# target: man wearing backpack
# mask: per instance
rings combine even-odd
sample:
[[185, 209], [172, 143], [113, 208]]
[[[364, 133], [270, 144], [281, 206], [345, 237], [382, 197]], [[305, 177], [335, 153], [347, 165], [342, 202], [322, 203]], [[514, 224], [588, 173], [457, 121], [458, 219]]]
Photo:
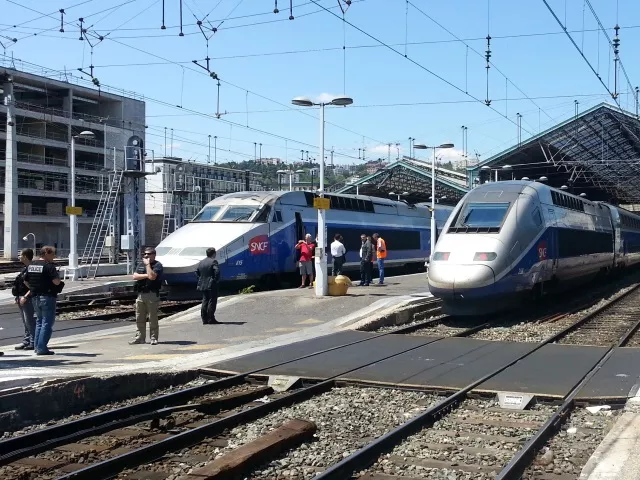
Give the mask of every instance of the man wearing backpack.
[[12, 289], [12, 294], [15, 298], [15, 302], [19, 307], [25, 329], [24, 338], [22, 344], [15, 347], [16, 350], [34, 350], [34, 337], [36, 322], [34, 315], [34, 309], [32, 301], [26, 301], [21, 305], [20, 300], [28, 293], [29, 289], [24, 282], [24, 278], [27, 271], [27, 267], [31, 264], [34, 254], [32, 249], [27, 248], [21, 251], [20, 260], [25, 266], [23, 270], [19, 273], [14, 282]]

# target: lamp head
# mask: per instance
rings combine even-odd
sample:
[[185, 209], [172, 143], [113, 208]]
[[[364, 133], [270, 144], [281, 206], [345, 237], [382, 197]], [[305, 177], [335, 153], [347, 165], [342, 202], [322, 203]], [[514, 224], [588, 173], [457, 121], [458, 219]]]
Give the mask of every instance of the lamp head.
[[452, 143], [444, 143], [436, 147], [435, 148], [441, 149], [454, 148], [454, 144]]
[[353, 99], [349, 97], [338, 97], [333, 99], [330, 103], [331, 105], [342, 106], [347, 106], [353, 104]]
[[95, 134], [91, 131], [85, 130], [87, 131], [83, 131], [76, 136], [78, 138], [90, 139], [95, 137]]
[[24, 236], [22, 239], [25, 241], [29, 240], [28, 239], [28, 236]]
[[299, 106], [309, 107], [314, 105], [313, 104], [313, 103], [309, 98], [305, 97], [294, 97], [296, 98], [292, 99], [292, 104]]
[[427, 149], [430, 148], [427, 145], [423, 144], [414, 144], [413, 147], [415, 149], [420, 149], [418, 150]]

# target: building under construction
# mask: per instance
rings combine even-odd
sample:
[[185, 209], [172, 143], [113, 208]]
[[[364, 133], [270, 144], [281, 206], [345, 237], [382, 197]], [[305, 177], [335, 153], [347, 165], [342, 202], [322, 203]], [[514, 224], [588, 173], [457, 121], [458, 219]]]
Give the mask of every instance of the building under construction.
[[[49, 244], [57, 246], [59, 256], [67, 256], [70, 246], [69, 216], [66, 212], [71, 203], [71, 140], [75, 136], [75, 205], [82, 208], [82, 213], [77, 216], [77, 251], [81, 256], [89, 239], [104, 193], [110, 189], [113, 176], [109, 172], [124, 170], [126, 146], [131, 138], [137, 138], [140, 147], [144, 144], [145, 128], [145, 103], [133, 94], [83, 86], [83, 79], [51, 71], [30, 73], [0, 66], [0, 149], [0, 197], [4, 226], [2, 232], [5, 258], [17, 258], [19, 248]], [[119, 245], [119, 233], [126, 233], [127, 228], [123, 202], [116, 201], [109, 220], [112, 224], [110, 232], [115, 240], [109, 243], [114, 253]], [[144, 243], [144, 222], [138, 222], [136, 226], [129, 225], [129, 231], [136, 230], [140, 242]], [[125, 179], [118, 187], [116, 199], [132, 193], [126, 189], [131, 182]], [[138, 201], [134, 202], [144, 218], [144, 199], [138, 194]], [[83, 132], [92, 132], [88, 135], [79, 135]]]

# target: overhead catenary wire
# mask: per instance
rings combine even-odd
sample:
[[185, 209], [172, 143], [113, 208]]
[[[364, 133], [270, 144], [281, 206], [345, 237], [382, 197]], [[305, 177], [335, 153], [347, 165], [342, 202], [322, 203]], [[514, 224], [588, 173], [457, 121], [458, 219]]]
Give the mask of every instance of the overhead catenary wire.
[[[471, 46], [465, 41], [459, 37], [454, 33], [412, 2], [408, 1], [411, 6], [420, 13], [456, 39], [481, 58], [485, 58], [485, 55]], [[536, 102], [535, 102], [517, 85], [503, 72], [497, 67], [493, 61], [488, 60], [491, 66], [524, 96], [533, 103], [536, 107], [541, 108]], [[549, 116], [543, 109], [542, 112]], [[465, 93], [467, 93], [467, 89], [465, 85]], [[489, 12], [488, 14], [488, 25], [489, 23]], [[490, 38], [494, 40], [494, 37]]]
[[[251, 94], [263, 99], [288, 108], [301, 114], [312, 118], [312, 115], [300, 109], [296, 109], [270, 98], [234, 84], [227, 81], [222, 81], [230, 86], [243, 91], [249, 91]], [[130, 48], [145, 54], [172, 63], [176, 63], [160, 56], [136, 47], [124, 43], [112, 38], [108, 38], [108, 40], [112, 41], [128, 48]], [[342, 130], [374, 141], [378, 143], [383, 143], [380, 141], [351, 130], [331, 122], [327, 121], [326, 123]], [[197, 70], [188, 67], [187, 70], [200, 74], [204, 74]], [[104, 39], [107, 39], [106, 35]], [[324, 7], [322, 7], [323, 11]]]
[[[342, 21], [346, 22], [350, 26], [371, 39], [383, 45], [388, 49], [404, 58], [421, 69], [455, 89], [482, 104], [486, 105], [484, 101], [479, 99], [473, 95], [464, 91], [464, 89], [459, 87], [452, 82], [446, 79], [410, 57], [403, 54], [385, 42], [345, 19], [343, 19], [332, 11], [319, 4], [317, 0], [311, 0], [317, 5], [322, 8], [328, 13]], [[504, 115], [490, 105], [486, 106], [488, 107], [511, 123], [515, 125], [516, 122]], [[533, 135], [530, 131], [526, 130], [529, 135]], [[380, 142], [379, 143], [384, 144], [384, 142]]]
[[[294, 111], [311, 118], [315, 118], [314, 116], [304, 110], [293, 108], [288, 105], [255, 92], [227, 81], [220, 79], [221, 82], [242, 91], [248, 92], [257, 97]], [[325, 121], [326, 124], [331, 125], [344, 131], [355, 135], [360, 136], [379, 143], [385, 143], [381, 141], [354, 131], [342, 126], [329, 121]], [[108, 39], [124, 46], [141, 52], [142, 53], [167, 61], [170, 61], [160, 56], [131, 45], [126, 44], [113, 39]], [[184, 67], [189, 71], [194, 72], [200, 75], [206, 75], [202, 71]]]
[[622, 108], [617, 98], [613, 94], [610, 90], [609, 86], [604, 82], [599, 74], [594, 68], [590, 61], [586, 57], [582, 49], [578, 45], [566, 28], [562, 23], [553, 9], [546, 0], [541, 0], [545, 5], [554, 18], [560, 26], [565, 32], [567, 36], [576, 49], [587, 64], [590, 69], [598, 79], [603, 86], [609, 93], [616, 104], [620, 108]]

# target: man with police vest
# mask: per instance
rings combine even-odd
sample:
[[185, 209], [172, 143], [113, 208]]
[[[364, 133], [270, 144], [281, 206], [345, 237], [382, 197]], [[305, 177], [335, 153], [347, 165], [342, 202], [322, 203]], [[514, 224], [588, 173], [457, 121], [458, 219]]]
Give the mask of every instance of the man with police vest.
[[384, 262], [387, 256], [387, 250], [386, 243], [382, 237], [378, 233], [374, 233], [372, 237], [375, 243], [375, 248], [376, 254], [379, 273], [379, 280], [378, 284], [383, 286], [384, 282]]
[[40, 258], [29, 264], [23, 281], [29, 290], [19, 301], [22, 306], [28, 301], [32, 301], [37, 318], [34, 335], [34, 349], [37, 355], [51, 355], [55, 353], [47, 348], [52, 334], [52, 330], [55, 320], [57, 294], [61, 292], [64, 285], [53, 262], [56, 250], [51, 246], [43, 246], [40, 251]]
[[155, 248], [147, 247], [144, 251], [142, 264], [138, 265], [132, 279], [136, 281], [135, 287], [138, 294], [136, 301], [136, 316], [137, 332], [135, 338], [128, 344], [146, 344], [146, 321], [149, 317], [151, 345], [157, 345], [159, 334], [158, 311], [162, 281], [163, 267], [161, 263], [155, 260], [156, 254]]
[[202, 293], [201, 317], [204, 325], [215, 324], [219, 323], [215, 318], [218, 296], [218, 284], [220, 276], [220, 270], [219, 265], [216, 259], [216, 248], [208, 248], [206, 251], [207, 258], [200, 261], [197, 267], [196, 274], [198, 278], [197, 291]]

